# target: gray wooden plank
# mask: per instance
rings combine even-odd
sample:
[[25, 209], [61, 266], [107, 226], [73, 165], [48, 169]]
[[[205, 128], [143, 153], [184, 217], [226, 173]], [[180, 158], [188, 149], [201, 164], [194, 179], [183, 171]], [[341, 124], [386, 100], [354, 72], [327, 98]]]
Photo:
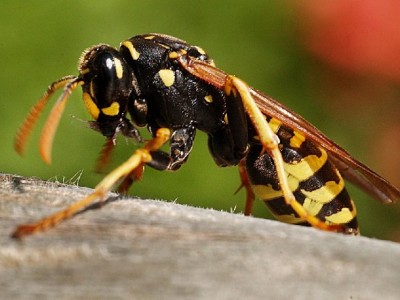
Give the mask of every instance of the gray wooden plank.
[[40, 217], [62, 208], [92, 191], [86, 188], [4, 174], [0, 178], [0, 297], [6, 299], [180, 299], [400, 299], [400, 245], [392, 242], [322, 232], [317, 230], [284, 224], [274, 221], [252, 218], [206, 209], [195, 208], [161, 201], [130, 198], [115, 198], [100, 209], [87, 210], [52, 230], [18, 241], [8, 236], [17, 224], [36, 220]]

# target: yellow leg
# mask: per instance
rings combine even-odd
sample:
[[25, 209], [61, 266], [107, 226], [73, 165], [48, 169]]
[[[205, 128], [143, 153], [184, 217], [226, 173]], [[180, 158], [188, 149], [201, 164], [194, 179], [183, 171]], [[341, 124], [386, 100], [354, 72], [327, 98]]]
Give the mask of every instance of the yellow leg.
[[263, 147], [273, 159], [282, 192], [287, 204], [291, 206], [296, 213], [314, 227], [328, 231], [344, 231], [340, 225], [330, 225], [309, 214], [306, 210], [296, 199], [290, 189], [284, 167], [284, 162], [279, 147], [279, 139], [269, 126], [264, 115], [260, 111], [250, 93], [248, 85], [240, 79], [233, 76], [228, 76], [225, 85], [225, 91], [228, 96], [231, 93], [239, 93], [246, 111], [257, 132]]
[[110, 173], [97, 185], [92, 193], [86, 197], [76, 202], [67, 208], [42, 219], [36, 223], [18, 226], [12, 236], [14, 238], [18, 238], [48, 229], [71, 217], [95, 201], [102, 200], [120, 181], [125, 179], [130, 174], [135, 171], [139, 167], [143, 167], [143, 164], [152, 160], [150, 152], [158, 150], [161, 146], [167, 142], [170, 136], [170, 129], [162, 128], [157, 131], [156, 135], [153, 139], [146, 143], [144, 147], [136, 150], [130, 158]]

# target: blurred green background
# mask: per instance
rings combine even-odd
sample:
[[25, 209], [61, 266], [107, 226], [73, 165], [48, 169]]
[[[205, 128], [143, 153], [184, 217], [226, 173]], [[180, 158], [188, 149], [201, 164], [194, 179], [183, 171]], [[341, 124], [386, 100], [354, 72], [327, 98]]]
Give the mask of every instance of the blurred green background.
[[[278, 99], [286, 105], [304, 116], [356, 156], [375, 168], [378, 164], [362, 151], [369, 145], [363, 122], [370, 119], [368, 115], [357, 116], [357, 108], [346, 114], [330, 111], [333, 88], [328, 89], [321, 79], [326, 77], [326, 67], [313, 58], [304, 48], [297, 30], [300, 22], [289, 1], [209, 1], [204, 0], [192, 1], [75, 1], [11, 1], [3, 0], [0, 4], [0, 56], [2, 60], [0, 77], [1, 172], [61, 181], [72, 181], [82, 171], [78, 185], [93, 187], [103, 177], [93, 172], [94, 163], [104, 141], [103, 137], [88, 128], [83, 120], [90, 119], [81, 100], [81, 92], [77, 91], [72, 95], [56, 136], [53, 152], [53, 164], [49, 167], [40, 160], [37, 149], [38, 138], [43, 119], [39, 122], [24, 158], [19, 157], [11, 148], [15, 133], [30, 108], [51, 82], [67, 74], [77, 74], [76, 65], [82, 51], [93, 44], [106, 43], [118, 47], [120, 42], [134, 35], [155, 32], [170, 34], [202, 47], [213, 57], [218, 67], [247, 81], [253, 86]], [[147, 169], [143, 181], [134, 185], [130, 193], [142, 197], [157, 198], [204, 207], [241, 212], [244, 204], [244, 192], [233, 195], [240, 183], [236, 168], [217, 168], [209, 155], [204, 134], [198, 134], [193, 152], [187, 164], [176, 173], [165, 173]], [[393, 232], [399, 224], [399, 211], [394, 208], [381, 205], [356, 189], [350, 189], [358, 207], [362, 234], [382, 238], [393, 238]], [[113, 162], [114, 166], [126, 159], [135, 147], [121, 139]], [[268, 211], [257, 201], [255, 216], [269, 217]]]

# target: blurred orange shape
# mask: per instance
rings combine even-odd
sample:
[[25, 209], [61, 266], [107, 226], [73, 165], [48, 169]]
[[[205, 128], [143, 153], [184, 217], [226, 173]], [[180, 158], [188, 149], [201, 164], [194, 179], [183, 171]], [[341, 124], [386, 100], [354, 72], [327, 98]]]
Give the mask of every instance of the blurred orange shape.
[[379, 76], [389, 80], [400, 81], [400, 0], [346, 0], [324, 1], [299, 0], [292, 2], [297, 8], [299, 25], [307, 47], [318, 57], [334, 67], [360, 74]]

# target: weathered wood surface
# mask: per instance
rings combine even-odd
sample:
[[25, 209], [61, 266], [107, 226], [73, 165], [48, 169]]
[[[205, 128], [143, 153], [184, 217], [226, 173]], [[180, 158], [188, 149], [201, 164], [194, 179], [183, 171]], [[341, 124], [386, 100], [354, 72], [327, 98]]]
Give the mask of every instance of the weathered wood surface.
[[61, 208], [88, 193], [90, 189], [8, 175], [0, 175], [0, 299], [238, 299], [400, 299], [400, 244], [360, 237], [350, 237], [259, 219], [210, 210], [190, 207], [159, 201], [128, 198], [120, 199], [115, 198], [100, 209], [90, 209], [66, 222], [53, 230], [17, 241], [10, 238], [9, 234], [17, 224], [35, 220], [39, 217]]

